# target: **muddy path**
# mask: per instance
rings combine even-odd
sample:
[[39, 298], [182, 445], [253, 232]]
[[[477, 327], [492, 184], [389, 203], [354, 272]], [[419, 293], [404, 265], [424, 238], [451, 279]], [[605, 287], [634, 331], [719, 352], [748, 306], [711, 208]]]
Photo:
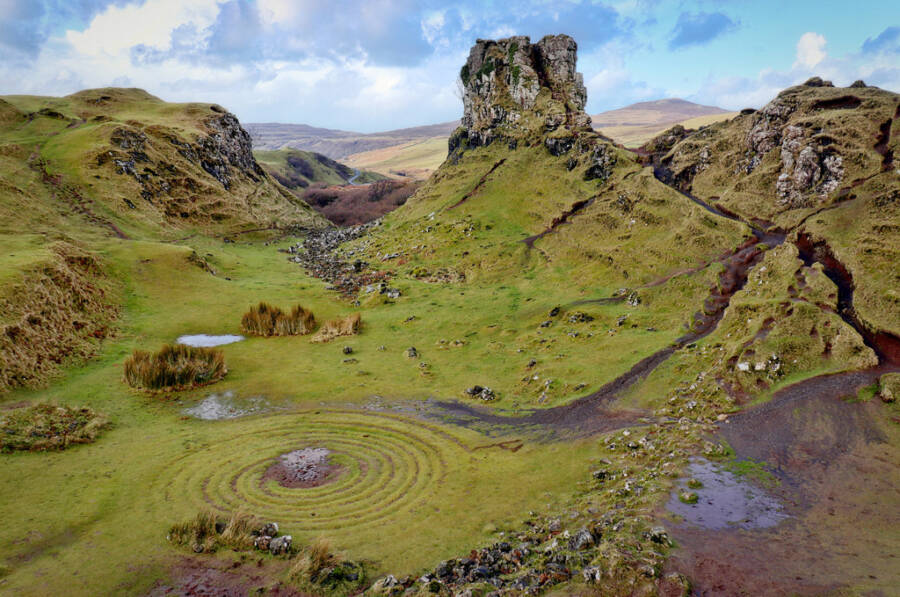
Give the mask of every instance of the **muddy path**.
[[768, 492], [783, 505], [788, 518], [773, 528], [749, 530], [733, 529], [712, 530], [685, 523], [668, 526], [679, 546], [667, 566], [691, 577], [696, 595], [818, 595], [848, 586], [871, 590], [873, 595], [886, 595], [900, 583], [900, 511], [897, 507], [900, 485], [900, 427], [888, 421], [887, 407], [875, 398], [864, 403], [848, 400], [888, 371], [900, 371], [900, 365], [886, 364], [868, 370], [815, 377], [780, 390], [769, 402], [730, 417], [727, 424], [720, 424], [717, 434], [730, 444], [739, 458], [763, 462], [777, 482]]

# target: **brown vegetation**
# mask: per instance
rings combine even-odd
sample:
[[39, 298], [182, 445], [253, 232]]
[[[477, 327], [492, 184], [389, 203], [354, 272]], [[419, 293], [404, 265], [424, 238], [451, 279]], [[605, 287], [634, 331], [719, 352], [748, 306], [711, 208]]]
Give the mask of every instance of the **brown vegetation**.
[[227, 547], [240, 551], [252, 549], [254, 545], [254, 540], [260, 528], [264, 526], [262, 520], [243, 512], [235, 512], [227, 521], [220, 519], [212, 512], [206, 511], [200, 513], [191, 520], [173, 525], [170, 529], [167, 538], [170, 542], [188, 547], [197, 553], [211, 553], [222, 547]]
[[223, 378], [227, 372], [223, 352], [217, 349], [166, 344], [156, 353], [137, 350], [124, 362], [124, 380], [132, 387], [151, 390], [180, 390], [213, 383]]
[[116, 315], [116, 308], [109, 296], [109, 283], [94, 256], [68, 243], [60, 242], [50, 248], [51, 258], [26, 272], [21, 282], [0, 298], [0, 393], [21, 386], [35, 386], [43, 384], [64, 365], [87, 359], [95, 354], [100, 340], [110, 335], [109, 325]]
[[13, 410], [0, 416], [0, 452], [10, 452], [18, 450], [37, 451], [62, 450], [74, 444], [90, 443], [96, 439], [102, 430], [109, 426], [108, 418], [88, 408], [74, 408], [42, 403], [31, 407]]
[[303, 195], [303, 199], [332, 222], [340, 226], [359, 225], [376, 219], [392, 211], [403, 204], [417, 191], [420, 182], [384, 180], [367, 185], [330, 187], [316, 185], [308, 189]]
[[354, 335], [358, 334], [361, 323], [361, 315], [357, 313], [342, 318], [326, 321], [318, 332], [311, 340], [314, 342], [327, 342], [337, 337]]
[[315, 318], [312, 312], [305, 309], [300, 305], [295, 305], [289, 314], [284, 312], [279, 308], [261, 301], [258, 306], [253, 307], [243, 315], [241, 323], [242, 330], [249, 335], [268, 336], [304, 335], [312, 332], [315, 327]]

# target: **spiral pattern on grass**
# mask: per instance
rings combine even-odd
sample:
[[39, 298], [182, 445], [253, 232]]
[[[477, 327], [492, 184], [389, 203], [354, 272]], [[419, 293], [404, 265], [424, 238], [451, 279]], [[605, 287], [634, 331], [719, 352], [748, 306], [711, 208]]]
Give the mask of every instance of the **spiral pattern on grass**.
[[[165, 488], [167, 500], [191, 499], [198, 509], [212, 509], [225, 514], [241, 510], [284, 524], [298, 531], [324, 531], [375, 524], [420, 507], [439, 489], [446, 473], [448, 460], [469, 450], [451, 435], [424, 422], [383, 413], [323, 410], [272, 416], [249, 421], [242, 429], [173, 462], [170, 470], [176, 471]], [[306, 447], [317, 447], [330, 449], [330, 461], [342, 470], [322, 486], [290, 489], [264, 477], [266, 470], [284, 453]]]

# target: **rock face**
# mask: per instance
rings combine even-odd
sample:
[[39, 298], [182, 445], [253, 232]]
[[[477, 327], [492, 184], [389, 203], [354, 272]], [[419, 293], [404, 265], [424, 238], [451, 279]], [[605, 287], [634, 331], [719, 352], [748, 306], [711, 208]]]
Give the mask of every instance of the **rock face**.
[[526, 35], [497, 40], [477, 40], [459, 74], [463, 87], [464, 113], [461, 126], [450, 139], [450, 152], [463, 145], [474, 147], [486, 145], [498, 140], [506, 140], [513, 149], [523, 137], [543, 137], [548, 140], [547, 147], [556, 156], [571, 150], [575, 133], [590, 131], [590, 119], [584, 110], [587, 95], [582, 75], [576, 71], [577, 43], [565, 34], [545, 37], [534, 45]]

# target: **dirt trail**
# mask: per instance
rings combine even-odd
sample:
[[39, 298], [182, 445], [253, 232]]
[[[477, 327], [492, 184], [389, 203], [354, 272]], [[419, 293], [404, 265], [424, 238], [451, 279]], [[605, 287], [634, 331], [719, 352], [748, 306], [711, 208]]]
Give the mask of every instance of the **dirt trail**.
[[553, 219], [549, 227], [540, 233], [528, 237], [522, 240], [530, 250], [533, 248], [536, 241], [553, 232], [559, 226], [567, 222], [569, 218], [577, 214], [592, 204], [597, 197], [592, 198], [575, 202], [570, 208], [557, 217]]
[[502, 165], [505, 163], [506, 159], [505, 157], [494, 164], [487, 173], [484, 174], [472, 190], [467, 193], [457, 202], [447, 209], [453, 209], [461, 205], [478, 192], [485, 183], [490, 175]]

